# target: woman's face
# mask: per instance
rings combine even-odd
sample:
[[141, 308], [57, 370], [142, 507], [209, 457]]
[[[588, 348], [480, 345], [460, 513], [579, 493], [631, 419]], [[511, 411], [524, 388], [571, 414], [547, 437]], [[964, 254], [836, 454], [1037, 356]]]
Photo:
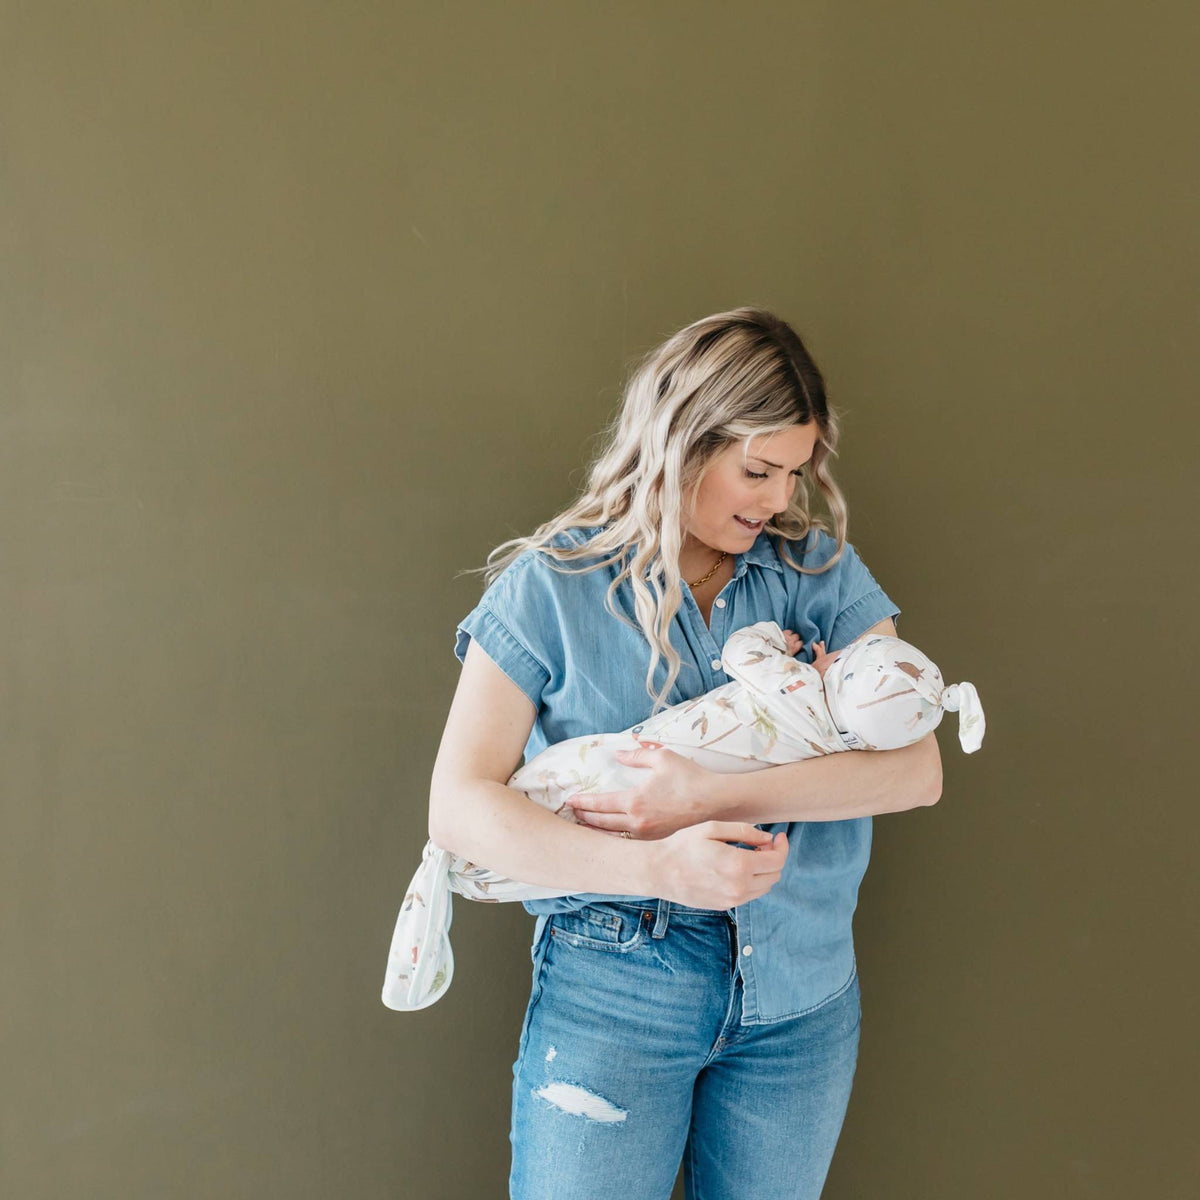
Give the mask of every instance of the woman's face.
[[[765, 521], [784, 511], [793, 497], [801, 469], [810, 460], [819, 437], [818, 424], [813, 422], [768, 435], [757, 435], [749, 439], [748, 454], [743, 465], [743, 443], [732, 443], [717, 455], [697, 489], [694, 515], [686, 526], [683, 549], [698, 549], [697, 543], [714, 550], [735, 554], [745, 552], [757, 539]], [[752, 528], [738, 517], [757, 522]]]

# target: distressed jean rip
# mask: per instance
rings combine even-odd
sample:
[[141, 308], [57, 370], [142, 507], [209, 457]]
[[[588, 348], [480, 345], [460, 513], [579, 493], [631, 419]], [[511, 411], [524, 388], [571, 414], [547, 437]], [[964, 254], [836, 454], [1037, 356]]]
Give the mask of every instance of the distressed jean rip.
[[569, 1114], [582, 1116], [591, 1120], [607, 1123], [616, 1123], [625, 1121], [628, 1115], [627, 1110], [618, 1107], [608, 1100], [577, 1084], [556, 1082], [547, 1084], [534, 1090], [533, 1094]]

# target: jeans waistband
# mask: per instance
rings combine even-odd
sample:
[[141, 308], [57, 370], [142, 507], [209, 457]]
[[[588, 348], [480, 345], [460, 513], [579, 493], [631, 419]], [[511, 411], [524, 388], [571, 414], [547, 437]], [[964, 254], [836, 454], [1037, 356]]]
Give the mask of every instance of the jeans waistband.
[[640, 912], [653, 919], [652, 937], [662, 937], [672, 919], [689, 921], [714, 922], [736, 925], [735, 909], [709, 909], [695, 908], [660, 898], [649, 902], [617, 901], [602, 902], [595, 907], [612, 907]]

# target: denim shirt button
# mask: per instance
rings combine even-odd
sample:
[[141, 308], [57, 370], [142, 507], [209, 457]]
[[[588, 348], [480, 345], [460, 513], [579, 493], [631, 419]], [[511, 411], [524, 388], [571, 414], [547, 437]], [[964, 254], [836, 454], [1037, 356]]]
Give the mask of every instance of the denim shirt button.
[[715, 658], [711, 660], [711, 665], [714, 670], [721, 670], [722, 662], [720, 658]]
[[726, 602], [724, 598], [717, 598], [714, 602], [715, 606], [719, 608], [723, 608], [726, 606]]
[[753, 951], [752, 945], [747, 945], [743, 947], [742, 952], [743, 956], [750, 956]]

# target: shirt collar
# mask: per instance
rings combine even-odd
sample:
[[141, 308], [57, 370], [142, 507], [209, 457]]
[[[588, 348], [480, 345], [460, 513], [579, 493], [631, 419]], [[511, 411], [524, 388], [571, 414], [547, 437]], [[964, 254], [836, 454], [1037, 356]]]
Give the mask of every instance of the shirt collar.
[[[785, 571], [769, 534], [765, 530], [760, 533], [751, 547], [746, 551], [735, 556], [735, 565], [734, 578], [739, 578], [744, 575], [749, 565], [771, 568], [781, 575]], [[604, 526], [588, 527], [587, 533], [592, 536]], [[627, 553], [632, 555], [632, 547]]]
[[783, 567], [769, 534], [764, 530], [759, 535], [749, 550], [736, 556], [734, 578], [740, 578], [750, 564], [762, 567], [768, 567], [782, 574]]

